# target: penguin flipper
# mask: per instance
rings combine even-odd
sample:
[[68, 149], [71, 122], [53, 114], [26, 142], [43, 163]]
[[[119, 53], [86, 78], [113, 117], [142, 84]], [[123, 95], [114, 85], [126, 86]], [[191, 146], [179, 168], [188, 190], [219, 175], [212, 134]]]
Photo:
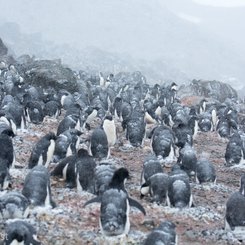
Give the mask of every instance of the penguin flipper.
[[97, 197], [91, 199], [86, 202], [83, 206], [84, 207], [85, 207], [90, 204], [95, 202], [99, 202], [100, 204], [101, 200], [101, 196], [97, 196]]
[[129, 197], [128, 196], [129, 205], [134, 207], [138, 209], [145, 215], [146, 215], [146, 212], [143, 206], [137, 201]]

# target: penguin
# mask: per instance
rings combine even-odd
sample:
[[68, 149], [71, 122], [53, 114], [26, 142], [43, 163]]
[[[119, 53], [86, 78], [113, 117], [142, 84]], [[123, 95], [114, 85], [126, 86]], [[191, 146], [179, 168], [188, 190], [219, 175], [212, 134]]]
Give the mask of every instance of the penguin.
[[126, 130], [128, 121], [129, 121], [130, 116], [132, 112], [132, 110], [131, 106], [128, 102], [124, 101], [122, 104], [121, 109], [121, 113], [122, 123], [121, 123], [123, 130]]
[[60, 161], [58, 163], [52, 171], [50, 176], [54, 176], [63, 178], [66, 182], [66, 187], [71, 189], [76, 187], [77, 183], [76, 176], [76, 163], [77, 155], [75, 154], [68, 156], [63, 159]]
[[212, 127], [212, 114], [209, 112], [203, 112], [203, 113], [199, 115], [199, 119], [198, 124], [200, 131], [205, 132], [211, 131]]
[[193, 147], [188, 143], [185, 144], [185, 145], [180, 151], [179, 157], [177, 162], [180, 164], [180, 168], [186, 172], [190, 178], [195, 176], [196, 175], [197, 159], [196, 153]]
[[225, 154], [225, 161], [226, 161], [225, 165], [230, 166], [237, 164], [244, 164], [245, 162], [244, 156], [243, 153], [244, 149], [243, 146], [243, 142], [239, 133], [237, 132], [235, 132], [230, 138], [228, 143], [227, 144]]
[[47, 168], [41, 165], [38, 165], [31, 169], [29, 173], [27, 175], [25, 179], [24, 184], [22, 191], [22, 193], [29, 201], [31, 205], [36, 206], [41, 206], [50, 207], [54, 208], [56, 205], [51, 196], [50, 177]]
[[182, 170], [176, 165], [177, 166], [173, 166], [173, 168], [169, 175], [168, 197], [167, 200], [168, 206], [173, 207], [180, 208], [191, 207], [192, 205], [192, 200], [191, 187], [189, 181], [189, 177], [186, 172]]
[[113, 111], [114, 112], [112, 112], [114, 116], [115, 119], [118, 120], [122, 120], [122, 98], [120, 97], [116, 97], [113, 102], [113, 107], [112, 105]]
[[29, 214], [29, 204], [30, 204], [28, 200], [24, 195], [20, 193], [15, 191], [12, 191], [5, 194], [0, 197], [0, 213], [3, 219], [27, 218]]
[[87, 108], [84, 111], [86, 120], [85, 121], [83, 126], [84, 130], [86, 127], [89, 131], [91, 127], [92, 126], [90, 126], [93, 121], [94, 121], [97, 116], [98, 118], [98, 113], [100, 109], [101, 108], [94, 106], [96, 107], [91, 107], [91, 106]]
[[69, 115], [63, 118], [60, 122], [57, 129], [57, 136], [58, 136], [67, 130], [74, 128], [78, 130], [80, 130], [80, 122], [79, 115], [75, 114], [70, 114], [72, 115]]
[[57, 117], [61, 115], [61, 105], [57, 102], [59, 101], [54, 100], [48, 101], [47, 101], [44, 106], [43, 110], [44, 116], [48, 116], [50, 117], [57, 118], [59, 118]]
[[25, 106], [25, 110], [27, 121], [35, 124], [39, 124], [43, 122], [44, 116], [43, 109], [41, 103], [38, 101], [29, 101]]
[[156, 245], [160, 244], [165, 245], [177, 245], [178, 241], [177, 235], [175, 229], [176, 227], [174, 223], [170, 221], [164, 221], [160, 223], [158, 227], [153, 229], [151, 233], [146, 236], [148, 237], [144, 240], [143, 245]]
[[211, 182], [215, 183], [216, 181], [216, 173], [214, 165], [208, 160], [204, 157], [202, 157], [197, 161], [196, 170], [196, 182], [200, 183], [201, 184], [205, 182]]
[[167, 200], [168, 186], [169, 182], [169, 178], [168, 174], [164, 173], [155, 173], [147, 179], [147, 180], [141, 187], [141, 197], [147, 193], [146, 191], [147, 189], [146, 190], [147, 186], [149, 190], [148, 193], [150, 193], [151, 198], [151, 202], [154, 202], [158, 204], [159, 205], [161, 204], [166, 205]]
[[94, 129], [91, 136], [90, 140], [90, 144], [89, 149], [92, 156], [99, 160], [106, 159], [108, 158], [110, 154], [108, 142], [107, 136], [103, 128], [99, 127], [95, 129]]
[[43, 165], [47, 168], [52, 159], [54, 153], [56, 136], [53, 132], [50, 132], [44, 136], [38, 140], [38, 141], [33, 148], [29, 159], [28, 167], [31, 168], [32, 168], [37, 165]]
[[230, 231], [231, 231], [236, 235], [240, 235], [240, 236], [244, 234], [245, 220], [245, 208], [244, 210], [245, 202], [245, 194], [244, 196], [245, 190], [245, 175], [242, 175], [240, 181], [240, 190], [232, 194], [231, 195], [228, 199], [226, 203], [225, 225], [225, 230]]
[[151, 148], [153, 153], [160, 159], [161, 163], [164, 163], [166, 167], [167, 166], [169, 167], [176, 160], [175, 151], [174, 140], [174, 136], [172, 130], [166, 126], [162, 125], [155, 127], [152, 131], [151, 136], [150, 134], [151, 140]]
[[204, 98], [200, 101], [199, 106], [199, 114], [201, 114], [205, 112], [206, 112], [207, 102], [208, 102], [207, 99]]
[[87, 191], [93, 194], [95, 193], [94, 186], [95, 188], [94, 179], [94, 175], [96, 164], [93, 157], [89, 155], [87, 150], [85, 149], [79, 149], [78, 154], [77, 152], [76, 166], [77, 171], [76, 169], [77, 176], [76, 174], [77, 188], [78, 192], [85, 191]]
[[55, 143], [55, 147], [53, 159], [54, 162], [57, 162], [65, 157], [76, 153], [77, 151], [77, 149], [80, 143], [80, 136], [82, 133], [82, 132], [76, 129], [69, 129], [65, 131], [57, 137]]
[[116, 127], [113, 117], [111, 115], [107, 115], [104, 119], [103, 121], [102, 128], [103, 128], [105, 133], [107, 137], [108, 145], [110, 147], [114, 146], [117, 140]]
[[131, 101], [132, 106], [132, 110], [127, 122], [126, 131], [126, 138], [133, 147], [140, 147], [143, 145], [143, 141], [145, 137], [145, 130], [146, 124], [144, 118], [144, 113], [141, 109], [138, 101]]
[[6, 235], [4, 239], [4, 245], [12, 245], [17, 244], [22, 245], [20, 244], [29, 245], [41, 245], [42, 243], [38, 240], [37, 235], [37, 233], [35, 229], [32, 225], [25, 221], [21, 220], [17, 220], [9, 222], [8, 223], [6, 227], [5, 230]]
[[5, 130], [1, 132], [0, 137], [0, 150], [1, 148], [0, 155], [0, 159], [5, 160], [6, 160], [7, 167], [8, 169], [14, 165], [15, 160], [15, 156], [13, 144], [12, 137], [14, 137], [14, 134], [12, 130], [10, 129], [5, 129]]
[[115, 237], [127, 235], [130, 229], [129, 212], [130, 206], [133, 206], [137, 208], [145, 215], [145, 210], [142, 205], [135, 200], [129, 197], [125, 189], [124, 183], [126, 179], [127, 179], [129, 175], [128, 170], [124, 168], [119, 168], [114, 174], [109, 184], [109, 189], [103, 192], [102, 195], [92, 199], [88, 201], [84, 204], [84, 207], [94, 202], [98, 202], [101, 203], [100, 210], [100, 226], [102, 233], [105, 237]]
[[8, 161], [7, 159], [4, 159], [0, 157], [0, 190], [5, 190], [11, 187], [12, 186], [12, 182], [11, 177], [9, 172]]
[[109, 163], [101, 161], [96, 167], [94, 172], [95, 184], [95, 194], [98, 195], [102, 195], [102, 193], [106, 191], [109, 187], [109, 184], [115, 171], [116, 171], [116, 167], [113, 165]]

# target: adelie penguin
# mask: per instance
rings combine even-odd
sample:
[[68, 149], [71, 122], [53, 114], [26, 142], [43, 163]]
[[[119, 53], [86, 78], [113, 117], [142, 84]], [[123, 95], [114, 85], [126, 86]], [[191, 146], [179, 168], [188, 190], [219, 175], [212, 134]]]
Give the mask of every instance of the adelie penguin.
[[107, 137], [108, 145], [110, 147], [114, 146], [116, 142], [117, 138], [116, 130], [116, 126], [113, 118], [111, 115], [108, 115], [104, 118], [102, 126]]
[[36, 166], [30, 170], [25, 179], [24, 184], [22, 191], [22, 193], [29, 201], [31, 205], [36, 206], [41, 206], [50, 207], [54, 208], [56, 205], [51, 196], [50, 177], [47, 168], [41, 165], [42, 166]]
[[232, 231], [237, 238], [237, 239], [245, 241], [244, 231], [245, 229], [245, 179], [245, 175], [242, 175], [241, 178], [239, 191], [236, 192], [231, 195], [227, 201], [226, 205], [225, 224], [225, 230], [230, 231]]
[[56, 136], [55, 135], [53, 132], [51, 132], [47, 134], [40, 139], [33, 148], [30, 156], [29, 161], [28, 167], [31, 168], [32, 168], [37, 165], [43, 165], [47, 168], [52, 159], [54, 153]]
[[6, 234], [3, 245], [41, 245], [41, 243], [38, 239], [37, 237], [37, 233], [35, 229], [32, 225], [25, 221], [21, 220], [16, 220], [12, 222], [8, 222], [7, 227], [6, 225], [5, 232]]
[[126, 168], [119, 168], [114, 174], [111, 180], [109, 185], [109, 189], [105, 191], [102, 195], [88, 201], [83, 205], [85, 206], [94, 202], [101, 202], [100, 213], [100, 226], [102, 234], [106, 237], [122, 237], [128, 233], [130, 229], [129, 212], [129, 207], [133, 206], [137, 208], [145, 215], [145, 211], [141, 204], [135, 200], [129, 197], [124, 187], [124, 183], [129, 174]]
[[91, 136], [90, 140], [90, 144], [89, 148], [91, 155], [97, 159], [101, 160], [102, 159], [108, 158], [110, 154], [108, 142], [107, 136], [103, 128], [99, 127], [95, 129], [94, 129]]
[[174, 223], [170, 221], [162, 221], [158, 227], [153, 229], [153, 230], [147, 237], [143, 243], [143, 245], [177, 245], [178, 241], [177, 236], [175, 229], [176, 227]]
[[172, 207], [181, 208], [192, 207], [192, 198], [191, 187], [189, 182], [189, 178], [185, 171], [181, 170], [178, 165], [175, 165], [169, 175], [168, 197], [167, 201], [168, 205], [168, 206]]
[[87, 150], [83, 149], [79, 149], [76, 160], [76, 169], [77, 174], [76, 178], [77, 182], [77, 186], [78, 192], [85, 191], [89, 191], [87, 192], [93, 193], [95, 192], [94, 187], [95, 187], [94, 180], [94, 173], [96, 165], [96, 164], [93, 157], [89, 155]]
[[29, 204], [30, 204], [27, 198], [22, 194], [18, 192], [14, 191], [13, 191], [5, 194], [0, 197], [0, 213], [3, 219], [7, 219], [26, 218], [29, 214]]

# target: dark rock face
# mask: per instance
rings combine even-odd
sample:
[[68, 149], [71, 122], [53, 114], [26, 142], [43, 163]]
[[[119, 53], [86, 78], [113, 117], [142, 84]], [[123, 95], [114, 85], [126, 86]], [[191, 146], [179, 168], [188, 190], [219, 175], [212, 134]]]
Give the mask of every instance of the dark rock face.
[[3, 42], [1, 38], [0, 39], [0, 56], [7, 55], [8, 51], [8, 49]]
[[72, 70], [63, 66], [60, 61], [61, 60], [35, 60], [31, 62], [29, 59], [29, 62], [22, 64], [22, 69], [26, 75], [25, 80], [28, 83], [35, 86], [46, 88], [52, 87], [53, 88], [57, 91], [61, 90], [59, 89], [64, 89], [72, 93], [76, 91], [78, 91], [78, 86], [76, 78]]
[[221, 102], [221, 103], [225, 101], [228, 98], [235, 99], [239, 98], [238, 97], [237, 91], [228, 84], [218, 81], [193, 80], [189, 85], [182, 85], [178, 91], [178, 95], [181, 99], [187, 96], [194, 96], [192, 95], [198, 96], [202, 96], [208, 98], [212, 98]]

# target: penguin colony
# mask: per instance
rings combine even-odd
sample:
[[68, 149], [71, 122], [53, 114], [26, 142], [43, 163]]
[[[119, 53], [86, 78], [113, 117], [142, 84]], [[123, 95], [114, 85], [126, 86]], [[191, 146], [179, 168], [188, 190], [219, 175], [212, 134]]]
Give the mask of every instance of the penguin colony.
[[[62, 89], [56, 93], [26, 84], [24, 80], [13, 65], [8, 67], [2, 64], [0, 73], [2, 84], [0, 119], [0, 182], [1, 186], [0, 207], [1, 219], [5, 227], [4, 244], [43, 244], [36, 236], [37, 230], [28, 220], [29, 215], [39, 206], [54, 209], [59, 207], [59, 202], [53, 198], [51, 182], [53, 178], [63, 178], [65, 182], [62, 188], [77, 189], [78, 194], [90, 193], [95, 196], [83, 203], [80, 208], [84, 210], [97, 203], [100, 207], [99, 218], [100, 235], [105, 243], [107, 242], [127, 244], [127, 236], [130, 232], [130, 207], [136, 208], [143, 215], [151, 215], [142, 204], [142, 200], [180, 210], [195, 207], [191, 183], [215, 183], [217, 178], [214, 164], [206, 156], [198, 156], [194, 144], [198, 132], [215, 132], [227, 145], [224, 155], [224, 168], [245, 163], [245, 136], [238, 120], [238, 104], [230, 100], [221, 103], [204, 99], [197, 106], [186, 106], [177, 98], [177, 84], [163, 85], [148, 85], [143, 77], [139, 80], [128, 83], [122, 80], [118, 81], [111, 73], [106, 80], [100, 72], [98, 82], [84, 81], [84, 90], [72, 94]], [[39, 137], [33, 146], [26, 164], [23, 168], [28, 169], [22, 187], [17, 191], [12, 188], [15, 180], [11, 175], [11, 169], [15, 167], [15, 150], [12, 142], [22, 132], [35, 125], [42, 125], [48, 117], [58, 122], [57, 129]], [[131, 171], [122, 164], [115, 164], [111, 151], [115, 150], [124, 152], [131, 151], [136, 152], [145, 147], [146, 141], [150, 141], [150, 151], [146, 154], [141, 166], [141, 179], [137, 186], [138, 196], [132, 196], [127, 188], [126, 180], [130, 180]], [[245, 178], [243, 174], [240, 183], [240, 188], [229, 197], [226, 204], [225, 229], [235, 232], [245, 226]], [[170, 220], [163, 219], [145, 237], [141, 244], [178, 244], [176, 225]], [[238, 232], [239, 240], [245, 238]]]

